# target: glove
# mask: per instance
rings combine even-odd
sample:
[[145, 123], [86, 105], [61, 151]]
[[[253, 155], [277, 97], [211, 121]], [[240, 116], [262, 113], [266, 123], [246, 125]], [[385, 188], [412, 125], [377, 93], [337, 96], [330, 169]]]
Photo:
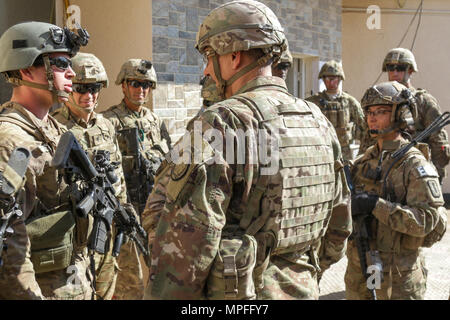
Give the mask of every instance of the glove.
[[351, 205], [352, 215], [353, 217], [363, 215], [370, 215], [374, 209], [377, 202], [379, 198], [378, 196], [366, 193], [360, 193], [353, 195], [351, 198]]

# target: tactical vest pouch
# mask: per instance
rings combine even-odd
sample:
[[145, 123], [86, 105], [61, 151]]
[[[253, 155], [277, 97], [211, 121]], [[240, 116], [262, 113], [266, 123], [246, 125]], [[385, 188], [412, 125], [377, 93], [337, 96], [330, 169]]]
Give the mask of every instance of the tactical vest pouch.
[[424, 239], [422, 246], [425, 247], [429, 248], [430, 247], [437, 242], [441, 240], [444, 235], [446, 231], [447, 223], [447, 213], [445, 208], [443, 207], [439, 207], [438, 210], [438, 221], [436, 226]]
[[[253, 273], [256, 263], [257, 247], [257, 243], [254, 237], [243, 233], [229, 232], [231, 227], [227, 227], [228, 233], [225, 229], [220, 242], [219, 249], [209, 274], [207, 281], [207, 298], [213, 300], [220, 299], [247, 300], [256, 299], [255, 285], [253, 279]], [[233, 229], [237, 231], [236, 225]]]
[[327, 117], [334, 127], [338, 126], [337, 125], [338, 117], [338, 111], [336, 110], [330, 109], [325, 112], [325, 116]]
[[338, 110], [337, 123], [337, 127], [343, 128], [347, 127], [347, 125], [349, 122], [349, 118], [347, 115], [348, 112], [347, 109], [343, 108], [339, 108]]
[[31, 244], [31, 259], [36, 274], [64, 269], [70, 265], [73, 251], [73, 237], [75, 221], [71, 211], [61, 211], [45, 216], [41, 216], [26, 223], [26, 228]]

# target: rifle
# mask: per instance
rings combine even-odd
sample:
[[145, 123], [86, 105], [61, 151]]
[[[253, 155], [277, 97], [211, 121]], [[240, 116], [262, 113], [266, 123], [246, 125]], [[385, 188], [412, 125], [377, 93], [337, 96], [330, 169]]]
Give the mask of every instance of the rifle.
[[89, 159], [77, 140], [69, 130], [62, 135], [51, 165], [64, 171], [66, 179], [70, 185], [81, 181], [83, 197], [75, 206], [76, 212], [80, 217], [86, 217], [90, 213], [94, 218], [94, 228], [88, 246], [91, 253], [95, 251], [104, 255], [109, 249], [109, 235], [113, 221], [118, 230], [114, 240], [112, 255], [118, 257], [124, 239], [124, 235], [128, 236], [136, 245], [143, 255], [148, 258], [149, 254], [147, 233], [136, 219], [133, 213], [129, 213], [120, 203], [115, 195], [115, 191], [112, 184], [117, 181], [117, 176], [113, 173], [119, 163], [110, 163], [109, 151], [97, 151], [94, 156], [94, 165]]
[[[127, 183], [127, 189], [129, 192], [131, 202], [137, 203], [139, 215], [143, 212], [148, 195], [151, 193], [154, 185], [154, 177], [158, 168], [161, 163], [161, 159], [155, 157], [148, 161], [142, 154], [138, 133], [138, 127], [128, 128], [117, 131], [123, 139], [126, 145], [126, 154], [132, 156], [134, 160], [134, 167], [131, 175], [127, 174], [125, 178]], [[138, 181], [138, 187], [135, 192], [133, 185]]]
[[11, 221], [15, 218], [23, 215], [15, 198], [18, 196], [29, 161], [31, 155], [29, 150], [25, 148], [19, 147], [13, 151], [3, 172], [0, 172], [0, 209], [1, 215], [0, 238], [0, 267], [3, 265], [2, 254], [4, 248], [7, 249], [7, 245], [4, 242], [6, 235], [13, 233], [13, 229], [8, 227]]
[[[382, 279], [382, 272], [383, 268], [381, 259], [377, 250], [370, 250], [370, 240], [371, 236], [369, 231], [370, 229], [371, 215], [366, 215], [352, 216], [353, 224], [353, 228], [352, 237], [355, 241], [360, 262], [361, 270], [367, 282], [370, 275], [368, 272], [368, 266], [373, 266], [380, 276], [381, 281]], [[347, 183], [353, 196], [356, 192], [351, 177], [350, 169], [348, 163], [344, 167], [344, 171]], [[373, 300], [377, 300], [376, 292], [375, 288], [371, 288], [367, 287], [372, 296]]]
[[390, 172], [393, 167], [406, 153], [410, 149], [415, 146], [420, 142], [426, 139], [435, 132], [440, 130], [444, 127], [450, 123], [450, 112], [446, 111], [438, 117], [426, 128], [419, 134], [412, 139], [410, 143], [391, 154], [391, 158], [394, 160], [386, 172], [383, 181], [383, 194], [386, 195], [386, 188], [387, 178]]

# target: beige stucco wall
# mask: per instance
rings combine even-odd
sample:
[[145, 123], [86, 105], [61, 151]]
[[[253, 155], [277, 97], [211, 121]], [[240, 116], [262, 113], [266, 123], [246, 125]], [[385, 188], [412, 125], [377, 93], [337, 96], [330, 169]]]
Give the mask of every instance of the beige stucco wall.
[[94, 1], [84, 0], [71, 0], [70, 4], [79, 6], [81, 10], [81, 23], [88, 31], [91, 37], [88, 46], [82, 49], [83, 52], [87, 52], [95, 54], [103, 63], [107, 71], [110, 82], [109, 87], [101, 91], [99, 111], [103, 110], [114, 104], [119, 103], [122, 97], [122, 93], [120, 86], [116, 86], [114, 82], [122, 64], [126, 59], [133, 58], [141, 58], [152, 59], [152, 0], [134, 0], [130, 2], [119, 0], [98, 0]]
[[[381, 71], [381, 66], [385, 55], [389, 49], [397, 47], [415, 12], [407, 13], [394, 13], [382, 12], [386, 8], [399, 8], [399, 4], [405, 3], [403, 9], [411, 9], [416, 10], [421, 0], [343, 0], [342, 35], [343, 64], [347, 78], [343, 88], [360, 100], [365, 90], [374, 83]], [[444, 0], [426, 0], [423, 6], [424, 11], [413, 51], [418, 64], [419, 72], [413, 75], [412, 82], [413, 86], [427, 89], [438, 100], [443, 111], [450, 111], [450, 95], [448, 95], [448, 72], [450, 68], [450, 59], [447, 58], [450, 51], [450, 38], [447, 33], [450, 28], [450, 1]], [[381, 16], [381, 29], [369, 30], [366, 25], [366, 21], [370, 15], [365, 12], [345, 12], [347, 7], [355, 7], [367, 9], [368, 5], [377, 5], [382, 9]], [[410, 50], [418, 19], [418, 15], [402, 45]], [[450, 192], [450, 178], [444, 179], [443, 192]], [[379, 81], [387, 81], [387, 76], [384, 72]], [[448, 133], [450, 128], [446, 127]]]

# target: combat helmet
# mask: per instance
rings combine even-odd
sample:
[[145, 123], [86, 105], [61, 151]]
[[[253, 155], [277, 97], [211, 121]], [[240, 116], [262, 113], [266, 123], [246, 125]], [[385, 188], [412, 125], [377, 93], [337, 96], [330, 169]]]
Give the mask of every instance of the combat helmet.
[[[215, 77], [218, 79], [218, 93], [221, 97], [225, 97], [225, 88], [244, 75], [255, 68], [259, 65], [264, 65], [271, 61], [275, 64], [287, 47], [287, 42], [284, 31], [278, 19], [271, 9], [262, 3], [251, 0], [239, 0], [226, 3], [214, 9], [209, 13], [200, 26], [196, 38], [196, 48], [202, 55], [211, 56], [213, 60]], [[264, 55], [260, 58], [235, 74], [228, 80], [224, 80], [221, 75], [218, 60], [218, 55], [223, 55], [234, 52], [242, 51], [246, 51], [257, 48], [262, 50]]]
[[417, 117], [417, 108], [414, 96], [408, 88], [402, 84], [396, 81], [392, 81], [388, 82], [384, 82], [370, 87], [365, 93], [361, 101], [361, 106], [365, 112], [370, 106], [379, 105], [387, 105], [392, 106], [392, 111], [390, 120], [391, 124], [388, 128], [370, 133], [385, 134], [397, 129], [402, 131], [407, 130], [411, 130], [415, 120]]
[[[123, 81], [127, 81], [129, 79], [134, 79], [142, 81], [149, 81], [151, 84], [151, 88], [155, 90], [157, 82], [157, 77], [152, 62], [148, 60], [142, 59], [129, 59], [123, 64], [115, 82], [116, 85], [120, 85]], [[129, 90], [128, 86], [125, 86], [126, 90], [126, 96], [133, 104], [138, 105], [142, 105], [149, 100], [149, 95], [142, 101], [137, 101], [132, 99]]]
[[293, 58], [288, 48], [281, 54], [281, 56], [278, 62], [273, 64], [273, 68], [285, 69], [289, 69], [292, 66], [293, 62]]
[[[77, 33], [73, 32], [66, 27], [62, 28], [48, 23], [31, 21], [17, 24], [11, 27], [4, 32], [0, 39], [0, 70], [6, 77], [7, 81], [17, 86], [23, 85], [45, 90], [52, 91], [56, 96], [68, 98], [68, 94], [64, 91], [56, 89], [53, 82], [53, 73], [50, 66], [49, 53], [62, 52], [69, 54], [71, 58], [77, 53], [80, 47], [87, 45], [89, 39], [89, 35], [86, 30], [78, 26]], [[39, 84], [20, 79], [17, 75], [13, 75], [11, 72], [31, 67], [37, 58], [42, 55], [46, 70], [48, 85]]]
[[342, 65], [343, 64], [339, 62], [334, 60], [330, 60], [325, 63], [322, 67], [319, 73], [318, 78], [320, 79], [326, 76], [337, 76], [341, 77], [342, 80], [345, 80], [345, 76], [344, 71]]
[[104, 87], [108, 87], [109, 82], [107, 74], [105, 69], [102, 63], [95, 55], [89, 53], [85, 53], [79, 52], [76, 56], [72, 58], [72, 67], [76, 74], [76, 75], [72, 80], [73, 83], [102, 83]]
[[412, 67], [412, 68], [414, 72], [418, 72], [418, 70], [414, 55], [411, 51], [405, 48], [394, 48], [389, 51], [386, 56], [383, 62], [382, 69], [383, 73], [387, 71], [386, 65], [389, 64], [406, 64]]
[[157, 78], [152, 62], [148, 60], [142, 59], [129, 59], [123, 64], [115, 82], [116, 85], [120, 85], [124, 81], [131, 79], [135, 79], [143, 81], [150, 81], [152, 84], [152, 89], [156, 88]]
[[289, 67], [292, 66], [293, 60], [293, 58], [289, 50], [290, 49], [286, 49], [281, 55], [279, 62], [280, 63], [285, 63], [289, 65]]
[[[72, 81], [74, 85], [79, 84], [89, 84], [100, 83], [103, 88], [108, 87], [109, 82], [107, 74], [105, 69], [102, 63], [95, 55], [88, 53], [83, 53], [79, 52], [76, 56], [72, 58], [72, 67], [76, 74]], [[69, 98], [70, 103], [79, 110], [87, 113], [91, 113], [98, 105], [98, 99], [92, 108], [85, 108], [76, 103], [72, 93]]]

